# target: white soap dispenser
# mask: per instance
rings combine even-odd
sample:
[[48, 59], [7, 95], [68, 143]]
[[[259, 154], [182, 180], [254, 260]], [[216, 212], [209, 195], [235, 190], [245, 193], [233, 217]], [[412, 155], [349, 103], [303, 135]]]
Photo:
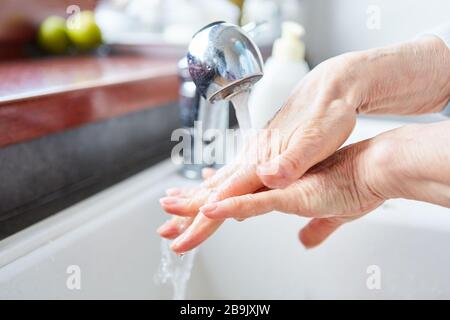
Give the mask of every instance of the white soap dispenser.
[[252, 128], [257, 129], [263, 128], [267, 123], [284, 104], [295, 87], [298, 83], [309, 71], [309, 67], [304, 59], [305, 55], [305, 48], [300, 38], [305, 33], [304, 29], [300, 24], [293, 22], [284, 22], [282, 25], [282, 36], [274, 42], [272, 55], [267, 61], [264, 68], [264, 75], [260, 81], [256, 83], [251, 93], [249, 100], [249, 110], [252, 126]]

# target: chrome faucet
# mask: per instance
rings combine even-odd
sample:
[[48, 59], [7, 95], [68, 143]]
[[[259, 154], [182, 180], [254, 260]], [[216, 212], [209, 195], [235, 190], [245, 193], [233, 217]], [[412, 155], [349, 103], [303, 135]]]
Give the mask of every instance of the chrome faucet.
[[[242, 28], [226, 22], [219, 21], [209, 24], [195, 33], [190, 43], [187, 56], [180, 61], [178, 67], [181, 81], [180, 90], [180, 112], [183, 126], [188, 129], [192, 142], [191, 148], [183, 151], [183, 165], [180, 171], [184, 176], [193, 179], [201, 178], [201, 168], [219, 165], [214, 163], [207, 163], [195, 161], [200, 152], [197, 147], [199, 138], [196, 134], [195, 122], [201, 123], [203, 130], [214, 129], [225, 131], [229, 126], [229, 99], [240, 92], [249, 90], [263, 75], [263, 61], [259, 49], [251, 38], [259, 26], [255, 24], [247, 25]], [[201, 145], [208, 144], [202, 138]]]
[[242, 91], [249, 90], [263, 75], [263, 60], [259, 49], [248, 34], [258, 27], [253, 24], [249, 26], [241, 28], [237, 26], [226, 22], [219, 21], [210, 24], [199, 30], [193, 37], [190, 43], [187, 55], [187, 60], [189, 68], [189, 72], [197, 88], [203, 97], [212, 102], [220, 100], [228, 100], [233, 96]]
[[204, 158], [204, 148], [209, 144], [213, 138], [202, 135], [209, 129], [219, 130], [221, 134], [225, 134], [225, 130], [229, 127], [229, 102], [224, 100], [211, 103], [201, 96], [189, 73], [187, 59], [183, 57], [178, 64], [178, 69], [180, 81], [179, 96], [179, 101], [180, 117], [183, 128], [183, 139], [189, 142], [182, 150], [182, 164], [180, 172], [184, 177], [191, 179], [200, 179], [202, 169], [206, 167], [214, 167], [219, 164], [213, 163]]

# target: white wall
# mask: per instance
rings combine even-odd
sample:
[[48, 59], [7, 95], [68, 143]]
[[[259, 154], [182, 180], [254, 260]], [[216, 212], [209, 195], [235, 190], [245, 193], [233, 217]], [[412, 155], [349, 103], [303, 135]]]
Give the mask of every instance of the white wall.
[[[307, 56], [311, 64], [315, 65], [325, 59], [347, 51], [365, 49], [389, 44], [413, 38], [419, 33], [425, 31], [446, 21], [450, 21], [450, 0], [300, 0], [302, 7], [302, 19], [307, 31], [307, 35], [305, 39], [307, 47]], [[378, 6], [380, 10], [380, 30], [369, 30], [365, 24], [369, 16], [366, 12], [370, 5]]]

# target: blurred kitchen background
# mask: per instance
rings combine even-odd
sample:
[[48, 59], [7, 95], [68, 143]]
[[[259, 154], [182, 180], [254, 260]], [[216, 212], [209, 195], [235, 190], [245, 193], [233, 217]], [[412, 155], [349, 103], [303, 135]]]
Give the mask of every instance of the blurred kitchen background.
[[[361, 50], [411, 39], [449, 19], [450, 0], [75, 0], [0, 0], [0, 298], [171, 298], [171, 292], [151, 282], [160, 262], [160, 240], [154, 231], [167, 218], [157, 204], [166, 187], [196, 183], [180, 177], [169, 159], [173, 144], [170, 140], [172, 131], [181, 126], [179, 105], [183, 102], [178, 61], [184, 56], [193, 32], [210, 22], [223, 20], [240, 25], [265, 22], [255, 39], [265, 58], [270, 56], [273, 42], [280, 34], [282, 21], [296, 21], [305, 27], [306, 62], [312, 68], [329, 57], [353, 50]], [[295, 238], [299, 226], [297, 218], [266, 218], [238, 226], [232, 223], [205, 245], [197, 259], [188, 298], [333, 298], [450, 297], [449, 258], [444, 254], [449, 238], [447, 209], [424, 204], [396, 202], [380, 208], [386, 220], [357, 222], [322, 248], [308, 254], [300, 250]], [[352, 141], [364, 139], [414, 119], [360, 121]], [[366, 266], [381, 264], [388, 278], [383, 291], [368, 291], [365, 286]], [[67, 266], [79, 264], [84, 275], [84, 291], [66, 289]], [[70, 32], [65, 26], [81, 22], [81, 32]], [[69, 20], [79, 12], [84, 12], [81, 20]], [[323, 269], [334, 261], [333, 269]], [[401, 218], [408, 214], [408, 223]]]
[[[234, 23], [268, 21], [270, 25], [258, 41], [259, 44], [270, 44], [280, 32], [280, 22], [286, 20], [297, 21], [304, 25], [306, 30], [306, 43], [308, 60], [312, 66], [327, 58], [346, 51], [365, 49], [409, 39], [447, 20], [450, 2], [443, 0], [398, 0], [394, 1], [384, 0], [315, 0], [211, 0], [108, 0], [98, 1], [94, 0], [74, 1], [40, 0], [31, 2], [24, 0], [3, 0], [1, 4], [0, 17], [0, 52], [3, 56], [22, 53], [22, 43], [32, 41], [38, 25], [48, 16], [54, 14], [66, 17], [74, 11], [66, 10], [72, 5], [78, 6], [83, 10], [96, 10], [97, 21], [101, 28], [105, 42], [125, 45], [186, 44], [195, 30], [209, 22], [220, 20], [224, 20]], [[378, 21], [379, 25], [373, 24], [374, 19]]]

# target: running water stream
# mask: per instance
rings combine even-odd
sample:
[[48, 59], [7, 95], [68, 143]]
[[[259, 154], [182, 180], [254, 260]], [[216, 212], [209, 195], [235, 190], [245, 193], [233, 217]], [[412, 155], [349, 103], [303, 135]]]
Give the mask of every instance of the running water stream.
[[240, 130], [243, 132], [247, 130], [251, 129], [251, 122], [248, 105], [248, 101], [250, 93], [251, 92], [247, 90], [239, 93], [232, 97], [231, 101], [233, 105]]
[[196, 252], [196, 249], [190, 251], [183, 255], [176, 255], [170, 248], [171, 241], [166, 239], [161, 239], [161, 259], [158, 271], [155, 276], [155, 280], [157, 284], [165, 284], [170, 282], [173, 289], [173, 300], [181, 300], [185, 299], [186, 295], [187, 284], [190, 277]]
[[[180, 300], [185, 299], [187, 284], [190, 277], [194, 261], [196, 250], [192, 250], [181, 256], [174, 253], [170, 248], [171, 241], [166, 239], [161, 239], [161, 260], [157, 274], [155, 276], [155, 281], [159, 284], [165, 284], [170, 282], [173, 288], [173, 300]], [[235, 110], [236, 116], [242, 136], [251, 128], [251, 124], [248, 106], [249, 91], [244, 91], [231, 98], [231, 101]]]

